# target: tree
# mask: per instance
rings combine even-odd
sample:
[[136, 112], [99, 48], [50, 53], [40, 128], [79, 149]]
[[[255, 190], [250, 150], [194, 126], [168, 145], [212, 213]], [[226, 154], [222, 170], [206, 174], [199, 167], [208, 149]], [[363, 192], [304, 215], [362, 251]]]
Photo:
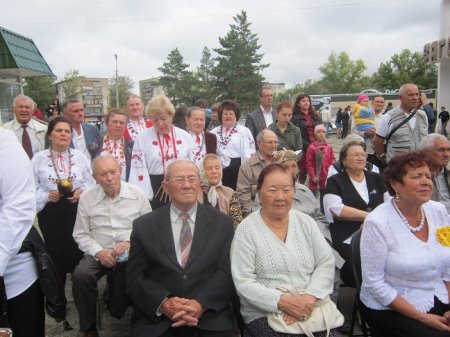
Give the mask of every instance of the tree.
[[159, 78], [159, 82], [174, 105], [177, 105], [181, 103], [192, 102], [192, 93], [197, 81], [189, 70], [189, 64], [185, 63], [183, 57], [177, 47], [169, 53], [166, 63], [165, 61], [161, 67], [157, 69], [163, 74]]
[[215, 63], [209, 48], [205, 46], [202, 52], [202, 56], [200, 61], [200, 65], [197, 69], [200, 89], [203, 96], [205, 98], [210, 102], [213, 97], [213, 85], [214, 77], [212, 73], [215, 65]]
[[242, 106], [254, 106], [258, 100], [258, 90], [262, 87], [264, 79], [261, 71], [270, 65], [261, 63], [264, 54], [259, 54], [258, 51], [261, 47], [258, 43], [257, 35], [251, 32], [249, 28], [251, 24], [247, 19], [247, 15], [245, 11], [240, 11], [242, 12], [233, 17], [235, 23], [230, 25], [230, 31], [223, 37], [219, 37], [219, 42], [222, 48], [212, 49], [219, 55], [214, 59], [217, 63], [213, 71], [215, 82], [216, 93], [223, 99], [231, 99], [236, 101]]
[[387, 89], [398, 89], [402, 84], [409, 83], [415, 83], [421, 89], [437, 88], [437, 68], [435, 64], [428, 64], [423, 61], [423, 55], [419, 52], [412, 52], [408, 49], [404, 49], [400, 54], [394, 54], [388, 62], [381, 63], [377, 71], [373, 75], [373, 80], [377, 88], [378, 89], [383, 91]]
[[366, 66], [362, 60], [352, 61], [346, 52], [342, 52], [338, 54], [332, 52], [328, 58], [328, 62], [319, 67], [320, 72], [324, 75], [320, 81], [326, 91], [322, 93], [332, 94], [343, 93], [357, 93], [364, 89], [364, 84], [367, 83], [367, 76], [364, 75], [364, 71], [366, 70]]
[[61, 84], [61, 86], [63, 93], [64, 98], [76, 98], [82, 93], [82, 89], [81, 84], [84, 78], [84, 76], [79, 75], [79, 70], [72, 69], [67, 72], [66, 72], [63, 80]]
[[54, 85], [55, 78], [51, 76], [44, 76], [42, 77], [29, 77], [25, 79], [24, 94], [30, 97], [34, 100], [41, 111], [45, 114], [45, 111], [53, 98], [56, 96], [56, 89]]
[[[118, 76], [117, 80], [118, 86], [119, 108], [123, 108], [126, 104], [126, 100], [129, 95], [132, 94], [132, 90], [134, 86], [134, 82], [132, 80], [129, 76]], [[111, 107], [116, 107], [116, 80], [115, 76], [109, 79], [109, 93], [110, 99], [109, 103]]]

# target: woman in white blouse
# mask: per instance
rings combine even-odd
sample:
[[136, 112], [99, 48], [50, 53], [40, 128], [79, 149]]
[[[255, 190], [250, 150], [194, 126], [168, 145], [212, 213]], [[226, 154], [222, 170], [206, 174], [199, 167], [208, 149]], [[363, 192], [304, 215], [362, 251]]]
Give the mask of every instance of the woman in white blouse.
[[[65, 283], [66, 273], [71, 273], [83, 255], [74, 240], [72, 235], [75, 222], [79, 198], [82, 192], [95, 184], [93, 179], [89, 161], [83, 153], [69, 147], [72, 139], [72, 127], [70, 121], [65, 117], [57, 117], [49, 123], [47, 133], [50, 144], [49, 148], [38, 153], [33, 157], [32, 162], [37, 188], [37, 215], [40, 229], [43, 235], [48, 252], [60, 274], [61, 280]], [[68, 184], [64, 192], [61, 188], [62, 184]]]
[[240, 117], [240, 110], [239, 106], [236, 102], [229, 100], [225, 100], [220, 105], [218, 110], [219, 118], [222, 124], [210, 131], [217, 136], [217, 153], [220, 157], [223, 169], [223, 176], [222, 181], [224, 185], [236, 190], [236, 184], [240, 165], [256, 153], [255, 144], [251, 131], [246, 127], [237, 123]]
[[163, 191], [162, 184], [167, 166], [173, 161], [180, 159], [192, 160], [192, 152], [194, 148], [194, 143], [191, 136], [185, 131], [173, 125], [173, 117], [175, 113], [175, 108], [166, 96], [160, 95], [153, 98], [149, 101], [146, 111], [150, 121], [153, 123], [153, 127], [143, 130], [136, 139], [133, 148], [131, 159], [131, 166], [129, 180], [130, 183], [143, 189], [151, 203], [152, 209], [154, 210], [168, 203], [170, 198]]
[[127, 115], [123, 110], [114, 108], [109, 110], [105, 118], [106, 129], [106, 133], [104, 137], [97, 140], [98, 144], [96, 148], [98, 152], [95, 156], [111, 156], [117, 160], [121, 168], [121, 180], [128, 181], [130, 170], [131, 157], [134, 141], [123, 136], [127, 126]]
[[432, 176], [426, 161], [422, 155], [413, 152], [401, 154], [392, 158], [383, 176], [392, 199], [379, 206], [365, 220], [361, 240], [361, 257], [363, 282], [361, 292], [361, 300], [364, 304], [363, 309], [374, 336], [405, 337], [437, 337], [450, 336], [450, 321], [443, 317], [445, 311], [449, 311], [450, 269], [450, 242], [439, 242], [437, 231], [445, 227], [449, 230], [449, 218], [444, 205], [430, 200], [433, 187]]
[[[313, 306], [318, 299], [323, 299], [332, 293], [334, 277], [334, 259], [331, 248], [327, 243], [314, 220], [304, 213], [291, 209], [295, 189], [293, 177], [288, 169], [279, 164], [271, 164], [263, 169], [258, 180], [257, 189], [262, 209], [253, 213], [240, 224], [236, 230], [231, 250], [231, 266], [233, 279], [241, 304], [241, 311], [246, 327], [247, 336], [263, 337], [290, 336], [274, 331], [269, 325], [267, 318], [269, 314], [282, 312], [287, 326], [297, 321], [307, 320], [313, 311]], [[280, 289], [286, 286], [291, 286], [305, 291], [302, 295], [287, 294]], [[314, 333], [314, 336], [327, 336], [326, 331]], [[336, 336], [335, 331], [331, 330], [330, 336]]]
[[340, 271], [340, 277], [347, 286], [354, 286], [353, 270], [350, 263], [350, 245], [344, 242], [360, 228], [362, 223], [368, 214], [380, 204], [383, 203], [383, 196], [385, 189], [381, 175], [365, 170], [366, 164], [366, 155], [365, 148], [359, 141], [352, 141], [343, 145], [340, 150], [339, 157], [340, 165], [343, 171], [330, 177], [327, 181], [323, 201], [325, 215], [330, 224], [329, 228], [331, 235], [334, 249], [344, 258], [345, 262]]
[[200, 166], [202, 161], [207, 154], [211, 153], [216, 155], [217, 145], [217, 139], [216, 135], [204, 130], [206, 121], [205, 114], [205, 110], [200, 107], [194, 106], [187, 109], [186, 118], [186, 128], [191, 136], [194, 143], [195, 144], [191, 154], [193, 162]]

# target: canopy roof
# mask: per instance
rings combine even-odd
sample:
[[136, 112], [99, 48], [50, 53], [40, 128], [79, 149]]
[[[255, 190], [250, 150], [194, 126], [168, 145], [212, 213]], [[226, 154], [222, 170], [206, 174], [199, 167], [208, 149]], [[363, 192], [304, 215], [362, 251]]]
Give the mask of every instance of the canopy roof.
[[34, 43], [32, 39], [23, 36], [8, 30], [4, 28], [0, 27], [0, 72], [6, 74], [23, 77], [46, 76], [55, 76], [40, 52]]

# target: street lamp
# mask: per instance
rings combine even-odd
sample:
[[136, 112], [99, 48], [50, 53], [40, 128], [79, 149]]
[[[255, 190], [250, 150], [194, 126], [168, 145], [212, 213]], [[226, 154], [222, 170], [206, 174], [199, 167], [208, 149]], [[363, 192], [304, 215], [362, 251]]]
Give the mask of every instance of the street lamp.
[[119, 108], [119, 98], [118, 81], [118, 68], [117, 64], [118, 60], [118, 55], [116, 54], [114, 54], [116, 63], [116, 94], [116, 108]]

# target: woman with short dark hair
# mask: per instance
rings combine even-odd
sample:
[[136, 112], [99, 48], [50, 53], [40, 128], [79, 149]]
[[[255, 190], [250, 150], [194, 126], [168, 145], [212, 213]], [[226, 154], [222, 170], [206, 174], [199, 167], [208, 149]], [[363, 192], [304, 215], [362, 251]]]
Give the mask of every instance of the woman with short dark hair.
[[220, 105], [218, 111], [219, 119], [222, 124], [210, 131], [217, 136], [217, 153], [220, 157], [223, 169], [223, 176], [222, 180], [224, 185], [236, 190], [237, 177], [239, 172], [239, 167], [248, 159], [255, 154], [255, 143], [250, 130], [246, 127], [238, 123], [240, 116], [240, 109], [238, 104], [231, 100], [225, 100]]
[[450, 235], [449, 218], [444, 205], [430, 200], [433, 186], [431, 173], [424, 156], [418, 153], [412, 152], [397, 155], [392, 158], [384, 172], [383, 177], [389, 193], [393, 198], [380, 206], [365, 218], [361, 241], [361, 255], [362, 275], [361, 302], [373, 336], [392, 337], [437, 337], [450, 336], [449, 318], [443, 317], [445, 312], [449, 310], [450, 268]]

